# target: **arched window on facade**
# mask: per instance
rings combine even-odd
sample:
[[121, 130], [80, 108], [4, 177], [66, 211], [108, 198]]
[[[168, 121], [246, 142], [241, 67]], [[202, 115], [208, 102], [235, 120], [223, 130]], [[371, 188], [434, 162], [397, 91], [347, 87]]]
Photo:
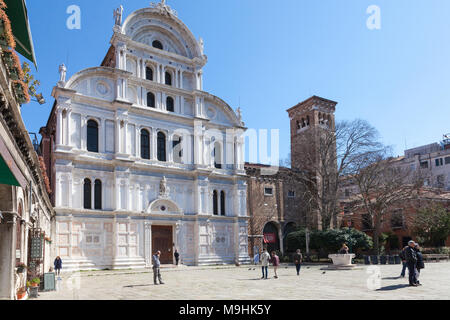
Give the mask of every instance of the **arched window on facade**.
[[149, 80], [153, 81], [153, 69], [151, 67], [147, 66], [146, 69], [146, 79]]
[[214, 167], [218, 169], [222, 169], [222, 153], [221, 146], [219, 142], [215, 142], [214, 146], [214, 150], [213, 154], [214, 158]]
[[165, 74], [165, 84], [171, 86], [172, 84], [172, 75], [170, 74], [171, 73], [166, 71]]
[[147, 94], [147, 106], [153, 108], [157, 107], [155, 105], [155, 95], [153, 93], [149, 92]]
[[167, 97], [166, 100], [166, 107], [167, 111], [172, 112], [176, 111], [174, 109], [174, 99], [171, 97]]
[[83, 191], [83, 195], [84, 209], [91, 209], [92, 204], [91, 199], [92, 201], [92, 196], [91, 191], [92, 193], [91, 186], [91, 180], [87, 178], [84, 181], [84, 187], [83, 185], [84, 190]]
[[142, 129], [141, 132], [141, 158], [150, 160], [150, 136], [149, 132], [145, 129]]
[[102, 208], [102, 183], [98, 178], [96, 181], [95, 179], [94, 190], [94, 209], [97, 210], [101, 210]]
[[176, 163], [183, 163], [182, 160], [182, 151], [183, 153], [182, 146], [182, 138], [179, 136], [174, 136], [173, 139], [173, 161]]
[[213, 193], [213, 214], [215, 215], [219, 215], [218, 208], [218, 194], [217, 190], [214, 190]]
[[221, 191], [220, 196], [220, 211], [222, 216], [225, 216], [226, 215], [226, 211], [224, 210], [226, 210], [225, 205], [226, 202], [225, 191]]
[[87, 150], [90, 152], [99, 152], [98, 147], [98, 143], [99, 139], [98, 134], [98, 124], [97, 122], [93, 120], [89, 120], [87, 123]]
[[157, 137], [157, 157], [158, 161], [166, 162], [166, 137], [164, 133], [162, 132], [158, 132]]
[[152, 45], [153, 47], [158, 49], [163, 50], [163, 46], [161, 42], [157, 40], [154, 40], [152, 43]]

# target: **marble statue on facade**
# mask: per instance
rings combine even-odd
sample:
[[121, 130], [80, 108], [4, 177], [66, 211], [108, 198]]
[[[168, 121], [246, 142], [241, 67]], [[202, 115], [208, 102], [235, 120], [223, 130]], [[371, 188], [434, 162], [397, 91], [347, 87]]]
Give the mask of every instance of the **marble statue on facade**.
[[66, 73], [67, 69], [64, 63], [59, 66], [60, 80], [58, 82], [58, 86], [63, 87], [65, 85], [66, 79]]
[[114, 10], [113, 14], [115, 21], [115, 25], [117, 26], [121, 26], [122, 24], [123, 6], [121, 5], [120, 7]]

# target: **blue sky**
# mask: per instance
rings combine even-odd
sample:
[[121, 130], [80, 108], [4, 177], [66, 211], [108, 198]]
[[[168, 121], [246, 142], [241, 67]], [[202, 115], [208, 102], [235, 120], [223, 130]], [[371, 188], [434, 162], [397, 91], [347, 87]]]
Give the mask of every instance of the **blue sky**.
[[[336, 114], [337, 120], [361, 118], [369, 121], [380, 132], [383, 142], [394, 147], [394, 155], [402, 155], [404, 149], [439, 141], [444, 133], [450, 132], [450, 23], [448, 16], [450, 0], [408, 0], [282, 0], [167, 0], [168, 4], [178, 12], [178, 17], [188, 26], [195, 36], [203, 38], [208, 62], [204, 70], [204, 90], [221, 97], [235, 109], [240, 105], [246, 126], [250, 128], [280, 129], [280, 158], [286, 157], [290, 150], [288, 108], [312, 95], [318, 95], [338, 102]], [[36, 132], [46, 124], [53, 102], [50, 91], [59, 79], [58, 66], [63, 62], [67, 65], [69, 77], [82, 69], [100, 65], [109, 47], [113, 24], [113, 10], [123, 3], [125, 17], [135, 10], [149, 5], [150, 0], [28, 0], [27, 5], [38, 65], [36, 76], [42, 83], [41, 89], [47, 101], [43, 107], [33, 102], [22, 107], [22, 115], [29, 131]], [[81, 8], [81, 30], [70, 30], [66, 28], [67, 7], [74, 4]], [[365, 26], [369, 15], [365, 10], [371, 5], [377, 5], [381, 10], [381, 30], [370, 30]]]

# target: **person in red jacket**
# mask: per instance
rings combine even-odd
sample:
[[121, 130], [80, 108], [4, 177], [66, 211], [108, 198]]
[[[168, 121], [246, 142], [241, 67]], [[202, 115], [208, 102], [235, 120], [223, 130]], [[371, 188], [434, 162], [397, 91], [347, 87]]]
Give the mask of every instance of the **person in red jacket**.
[[271, 262], [274, 268], [274, 278], [276, 279], [278, 278], [277, 273], [277, 269], [280, 264], [280, 260], [278, 256], [277, 256], [275, 251], [272, 251], [272, 255]]

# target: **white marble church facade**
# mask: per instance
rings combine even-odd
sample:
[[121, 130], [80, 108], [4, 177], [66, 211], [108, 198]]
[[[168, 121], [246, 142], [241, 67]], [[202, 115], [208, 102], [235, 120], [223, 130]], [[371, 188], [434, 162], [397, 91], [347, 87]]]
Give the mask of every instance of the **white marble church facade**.
[[53, 92], [55, 104], [47, 126], [55, 125], [55, 146], [53, 152], [56, 223], [55, 234], [55, 254], [62, 257], [66, 271], [77, 269], [128, 268], [150, 267], [152, 253], [161, 249], [163, 263], [173, 263], [173, 250], [179, 250], [182, 264], [193, 265], [248, 262], [246, 191], [243, 151], [244, 146], [243, 135], [245, 128], [238, 109], [236, 114], [224, 101], [202, 90], [202, 69], [208, 60], [203, 53], [203, 40], [197, 41], [187, 27], [177, 18], [177, 13], [163, 2], [133, 12], [122, 24], [122, 8], [115, 10], [115, 23], [110, 49], [101, 66], [80, 71], [66, 81], [64, 64], [60, 68], [61, 77]]

